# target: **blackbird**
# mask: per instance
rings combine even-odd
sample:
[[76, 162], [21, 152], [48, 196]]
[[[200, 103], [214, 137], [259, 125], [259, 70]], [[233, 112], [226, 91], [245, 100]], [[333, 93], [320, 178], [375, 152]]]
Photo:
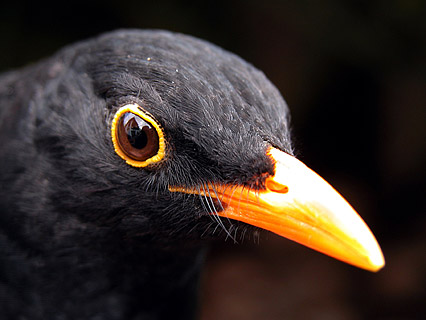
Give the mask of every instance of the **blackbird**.
[[289, 110], [279, 92], [260, 71], [240, 58], [209, 43], [186, 35], [154, 30], [120, 30], [66, 47], [44, 61], [0, 75], [0, 312], [2, 319], [190, 319], [196, 316], [199, 279], [206, 248], [212, 239], [231, 239], [238, 243], [260, 227], [351, 264], [372, 271], [378, 271], [384, 264], [383, 255], [373, 235], [351, 206], [326, 182], [294, 157], [290, 136]]

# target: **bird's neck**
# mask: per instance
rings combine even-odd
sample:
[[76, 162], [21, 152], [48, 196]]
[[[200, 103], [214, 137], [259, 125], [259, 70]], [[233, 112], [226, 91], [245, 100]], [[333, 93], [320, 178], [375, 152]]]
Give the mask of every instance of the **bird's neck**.
[[112, 319], [192, 319], [196, 311], [196, 300], [199, 274], [203, 262], [204, 250], [197, 248], [165, 248], [161, 246], [147, 246], [142, 243], [123, 243], [93, 245], [91, 242], [63, 243], [59, 246], [49, 246], [49, 251], [35, 247], [26, 252], [20, 249], [18, 243], [9, 238], [12, 250], [7, 255], [6, 261], [1, 262], [6, 272], [1, 272], [0, 285], [0, 307], [6, 319], [22, 318], [41, 319], [59, 318], [70, 319], [87, 319], [91, 318]]

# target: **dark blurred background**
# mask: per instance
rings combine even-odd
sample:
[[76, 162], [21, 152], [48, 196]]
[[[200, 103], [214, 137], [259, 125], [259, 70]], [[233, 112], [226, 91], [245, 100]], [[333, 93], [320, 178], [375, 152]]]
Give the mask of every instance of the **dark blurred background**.
[[173, 1], [169, 0], [133, 1], [79, 1], [35, 2], [12, 1], [0, 4], [0, 70], [4, 71], [31, 63], [51, 54], [64, 45], [117, 28], [159, 28], [190, 34], [210, 41], [241, 56], [263, 71], [279, 89], [291, 108], [294, 140], [298, 156], [339, 190], [360, 213], [374, 232], [384, 252], [387, 264], [384, 270], [374, 274], [354, 268], [268, 233], [262, 233], [259, 241], [247, 238], [242, 244], [220, 243], [212, 247], [203, 281], [201, 319], [267, 319], [426, 319], [426, 58], [426, 0], [346, 1], [333, 0], [315, 1], [229, 1]]

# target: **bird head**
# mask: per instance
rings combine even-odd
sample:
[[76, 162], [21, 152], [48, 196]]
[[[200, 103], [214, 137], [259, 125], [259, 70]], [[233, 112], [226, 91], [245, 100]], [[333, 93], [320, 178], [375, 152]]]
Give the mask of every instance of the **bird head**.
[[159, 31], [121, 31], [108, 34], [59, 52], [47, 73], [48, 79], [40, 97], [34, 103], [37, 145], [44, 152], [41, 164], [50, 167], [46, 181], [49, 185], [51, 204], [56, 210], [102, 229], [114, 229], [129, 241], [139, 240], [181, 245], [183, 241], [196, 241], [220, 233], [238, 242], [238, 231], [250, 226], [268, 230], [344, 261], [375, 272], [384, 265], [383, 255], [373, 235], [352, 207], [326, 182], [294, 157], [290, 137], [288, 107], [278, 91], [261, 72], [238, 57], [215, 46], [188, 36]]

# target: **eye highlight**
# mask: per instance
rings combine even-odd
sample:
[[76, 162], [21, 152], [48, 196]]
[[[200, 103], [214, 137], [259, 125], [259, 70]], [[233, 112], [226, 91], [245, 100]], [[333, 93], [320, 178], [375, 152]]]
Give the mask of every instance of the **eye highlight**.
[[115, 152], [129, 164], [135, 167], [144, 167], [158, 162], [164, 158], [165, 154], [165, 143], [163, 131], [156, 121], [139, 106], [135, 104], [129, 104], [120, 108], [116, 113], [112, 122], [111, 133], [114, 146]]

